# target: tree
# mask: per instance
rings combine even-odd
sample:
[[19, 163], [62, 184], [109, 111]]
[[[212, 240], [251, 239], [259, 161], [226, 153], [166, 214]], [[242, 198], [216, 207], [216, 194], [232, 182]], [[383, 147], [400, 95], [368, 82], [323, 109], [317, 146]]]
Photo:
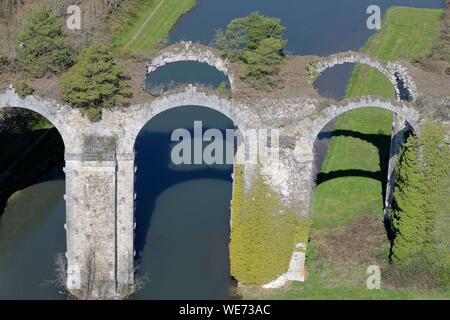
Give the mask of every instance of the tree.
[[446, 139], [447, 129], [444, 125], [429, 121], [421, 127], [421, 137], [410, 136], [402, 148], [398, 166], [392, 213], [393, 224], [396, 235], [393, 245], [392, 251], [395, 262], [406, 267], [412, 262], [421, 263], [425, 269], [429, 271], [441, 285], [450, 285], [450, 206], [448, 202], [448, 195], [450, 191], [450, 170], [448, 160], [450, 156], [450, 147]]
[[130, 89], [128, 79], [124, 73], [125, 69], [123, 65], [117, 65], [108, 47], [101, 44], [95, 44], [86, 49], [79, 55], [77, 63], [67, 72], [60, 79], [60, 90], [62, 98], [68, 103], [78, 108], [92, 120], [98, 120], [101, 116], [101, 109], [116, 106], [121, 106], [127, 104], [132, 95]]
[[282, 50], [284, 46], [284, 42], [281, 40], [273, 38], [268, 38], [263, 40], [258, 48], [253, 51], [245, 51], [245, 57], [247, 64], [243, 77], [253, 79], [259, 86], [263, 86], [266, 84], [273, 86], [271, 76], [277, 73], [280, 69], [283, 62]]
[[428, 240], [425, 244], [424, 253], [427, 262], [436, 275], [438, 282], [443, 285], [450, 285], [450, 205], [448, 199], [450, 191], [450, 169], [449, 165], [450, 153], [450, 147], [446, 139], [447, 126], [429, 121], [422, 127], [422, 133], [420, 138], [423, 155], [423, 174], [425, 178], [428, 189], [425, 195], [426, 197], [425, 211], [429, 219], [429, 224], [427, 229], [428, 235]]
[[261, 15], [257, 12], [254, 12], [246, 17], [234, 19], [230, 22], [225, 31], [219, 30], [216, 36], [216, 45], [225, 52], [223, 53], [228, 57], [232, 59], [240, 59], [246, 61], [245, 56], [245, 52], [257, 50], [262, 41], [269, 38], [277, 39], [284, 42], [283, 37], [285, 27], [281, 25], [281, 20], [279, 19], [266, 17]]
[[428, 220], [424, 211], [426, 186], [422, 172], [421, 165], [418, 160], [418, 138], [414, 135], [410, 135], [402, 148], [397, 169], [394, 197], [392, 208], [392, 214], [393, 226], [396, 236], [392, 250], [393, 257], [397, 263], [403, 264], [407, 264], [418, 254], [422, 252], [426, 237]]
[[51, 11], [47, 6], [39, 6], [34, 9], [17, 37], [17, 64], [21, 69], [35, 77], [41, 77], [48, 73], [58, 73], [65, 70], [73, 64], [73, 55], [68, 45], [67, 37], [63, 31], [63, 24]]
[[246, 17], [232, 20], [227, 27], [225, 31], [220, 30], [217, 34], [215, 40], [217, 47], [222, 50], [224, 56], [234, 61], [241, 61], [247, 65], [244, 71], [242, 79], [249, 80], [255, 87], [273, 86], [277, 81], [271, 78], [279, 72], [285, 56], [283, 51], [287, 41], [283, 39], [285, 28], [281, 24], [281, 19], [265, 17], [256, 12]]

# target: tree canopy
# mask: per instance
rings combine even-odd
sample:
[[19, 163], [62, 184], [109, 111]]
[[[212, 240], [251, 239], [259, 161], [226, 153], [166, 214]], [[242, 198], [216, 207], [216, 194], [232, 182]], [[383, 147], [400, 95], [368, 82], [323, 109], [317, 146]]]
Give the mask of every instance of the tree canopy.
[[79, 55], [77, 63], [60, 78], [60, 91], [64, 100], [74, 106], [80, 108], [82, 112], [92, 119], [97, 119], [101, 117], [101, 109], [105, 108], [124, 105], [128, 103], [128, 99], [132, 96], [128, 79], [125, 75], [125, 67], [116, 63], [112, 54], [108, 47], [98, 43], [86, 49]]
[[32, 10], [31, 16], [26, 21], [23, 27], [18, 33], [16, 47], [17, 54], [16, 61], [19, 68], [24, 71], [35, 77], [41, 77], [48, 73], [58, 73], [65, 70], [73, 64], [73, 55], [68, 45], [67, 37], [63, 31], [63, 24], [52, 12], [47, 6], [38, 6]]
[[240, 61], [247, 65], [242, 76], [243, 79], [249, 80], [258, 87], [267, 85], [273, 86], [276, 81], [272, 81], [271, 77], [277, 74], [284, 60], [284, 48], [287, 42], [283, 37], [285, 31], [285, 27], [281, 25], [281, 19], [266, 17], [255, 12], [245, 17], [235, 19], [230, 22], [225, 31], [221, 30], [218, 31], [215, 42], [217, 47], [222, 50], [224, 56], [234, 61]]
[[397, 176], [392, 209], [392, 217], [394, 229], [396, 236], [393, 243], [392, 251], [394, 260], [397, 264], [407, 267], [413, 264], [422, 264], [424, 270], [428, 270], [439, 284], [450, 285], [450, 206], [448, 200], [448, 196], [450, 192], [450, 169], [448, 161], [450, 157], [450, 147], [446, 140], [446, 129], [444, 125], [429, 121], [422, 128], [420, 137], [410, 136], [402, 148], [402, 150], [397, 168]]

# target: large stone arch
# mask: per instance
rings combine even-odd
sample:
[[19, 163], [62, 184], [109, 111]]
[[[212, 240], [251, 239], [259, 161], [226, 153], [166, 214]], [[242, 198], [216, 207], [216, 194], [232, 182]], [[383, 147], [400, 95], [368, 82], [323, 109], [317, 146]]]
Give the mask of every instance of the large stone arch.
[[246, 106], [241, 104], [236, 104], [229, 100], [215, 95], [209, 95], [204, 92], [200, 92], [194, 87], [188, 87], [186, 91], [166, 96], [147, 104], [137, 105], [132, 106], [122, 111], [126, 122], [122, 124], [122, 135], [125, 139], [120, 139], [118, 147], [120, 154], [133, 154], [133, 148], [137, 137], [144, 126], [156, 116], [163, 112], [174, 108], [191, 105], [205, 107], [212, 109], [221, 113], [230, 119], [242, 133], [249, 129], [257, 127], [259, 120], [255, 114]]
[[397, 99], [400, 100], [399, 80], [403, 85], [405, 90], [407, 90], [410, 99], [413, 100], [417, 97], [417, 88], [413, 80], [409, 75], [406, 68], [398, 62], [387, 62], [389, 63], [382, 62], [368, 55], [367, 55], [352, 51], [339, 53], [328, 56], [321, 59], [316, 63], [316, 70], [319, 75], [326, 70], [335, 66], [347, 63], [358, 63], [366, 65], [376, 69], [387, 77], [392, 84], [395, 90]]
[[308, 131], [307, 140], [308, 148], [311, 154], [314, 142], [324, 127], [331, 121], [340, 115], [349, 111], [362, 108], [376, 107], [391, 111], [407, 121], [414, 131], [418, 133], [420, 132], [419, 123], [419, 112], [408, 103], [402, 102], [394, 102], [388, 99], [377, 97], [366, 96], [357, 98], [345, 100], [339, 103], [333, 104], [325, 107], [315, 119], [304, 125], [307, 133]]
[[50, 121], [60, 134], [64, 143], [66, 150], [70, 144], [71, 145], [76, 133], [67, 122], [67, 115], [71, 112], [71, 108], [51, 100], [44, 100], [34, 96], [29, 96], [23, 99], [19, 97], [15, 90], [11, 89], [6, 91], [6, 93], [0, 95], [0, 108], [16, 108], [28, 110], [38, 113], [49, 121]]
[[227, 60], [222, 58], [219, 52], [216, 52], [211, 48], [189, 42], [182, 42], [166, 48], [159, 52], [158, 56], [153, 57], [150, 62], [146, 63], [147, 75], [159, 68], [169, 63], [184, 61], [193, 61], [207, 64], [215, 68], [225, 74], [228, 78], [232, 91], [234, 88], [235, 83], [230, 64]]

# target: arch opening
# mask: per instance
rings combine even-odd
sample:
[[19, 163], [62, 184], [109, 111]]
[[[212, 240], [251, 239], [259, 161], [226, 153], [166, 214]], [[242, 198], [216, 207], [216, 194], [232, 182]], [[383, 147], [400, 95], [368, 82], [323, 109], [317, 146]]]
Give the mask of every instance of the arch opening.
[[[1, 201], [0, 210], [0, 285], [0, 299], [64, 299], [56, 285], [48, 285], [48, 281], [57, 279], [55, 260], [59, 255], [62, 263], [62, 255], [66, 250], [66, 233], [63, 227], [65, 223], [65, 178], [63, 170], [64, 162], [64, 142], [59, 132], [49, 120], [35, 112], [20, 108], [0, 108], [0, 115], [0, 177], [0, 197]], [[32, 273], [29, 266], [33, 266]]]
[[393, 132], [392, 112], [381, 108], [365, 107], [345, 112], [336, 117], [332, 123], [325, 126], [319, 134], [315, 144], [315, 174], [316, 185], [314, 189], [313, 212], [314, 229], [312, 233], [316, 244], [315, 248], [318, 258], [311, 267], [310, 271], [325, 274], [326, 270], [333, 270], [333, 275], [326, 274], [323, 278], [351, 285], [365, 281], [367, 267], [372, 264], [380, 265], [388, 259], [392, 237], [390, 222], [385, 215], [384, 209], [391, 163], [392, 149], [391, 141], [398, 139], [402, 140], [404, 134], [414, 130], [407, 122], [402, 130]]
[[147, 74], [145, 81], [145, 90], [154, 96], [158, 96], [168, 91], [173, 90], [179, 87], [184, 87], [189, 84], [209, 88], [213, 90], [217, 90], [221, 93], [227, 95], [231, 94], [231, 82], [228, 76], [217, 68], [206, 63], [194, 61], [179, 61], [177, 62], [171, 62], [159, 67], [153, 71]]
[[371, 95], [374, 96], [382, 96], [394, 99], [399, 96], [403, 100], [410, 100], [410, 95], [403, 81], [396, 76], [395, 81], [391, 79], [384, 73], [378, 69], [372, 66], [364, 64], [349, 62], [345, 62], [328, 67], [321, 72], [314, 83], [314, 87], [319, 94], [323, 97], [341, 101], [348, 97], [365, 96]]
[[[226, 299], [230, 297], [229, 290], [235, 285], [230, 277], [228, 244], [230, 235], [230, 207], [233, 165], [226, 162], [227, 142], [223, 140], [223, 164], [194, 163], [196, 143], [204, 151], [213, 141], [203, 141], [201, 137], [195, 135], [199, 127], [194, 125], [194, 121], [201, 121], [203, 136], [210, 129], [217, 129], [225, 138], [227, 129], [236, 129], [232, 120], [219, 112], [206, 107], [189, 105], [177, 107], [160, 113], [149, 121], [138, 135], [135, 145], [136, 159], [135, 191], [136, 195], [135, 210], [135, 262], [138, 266], [138, 277], [149, 273], [153, 278], [137, 294], [136, 299], [168, 298], [177, 299]], [[173, 152], [184, 140], [172, 139], [172, 133], [179, 128], [192, 136], [191, 153], [191, 163], [180, 164], [173, 160]]]
[[[314, 163], [316, 179], [316, 187], [331, 180], [350, 176], [374, 179], [380, 181], [384, 186], [387, 181], [387, 170], [391, 141], [400, 139], [408, 132], [414, 132], [413, 126], [406, 120], [404, 120], [404, 129], [393, 133], [392, 128], [393, 123], [392, 119], [394, 115], [392, 111], [377, 107], [363, 107], [354, 109], [341, 113], [329, 121], [321, 130], [317, 135], [313, 145]], [[343, 162], [350, 159], [334, 159], [333, 153], [348, 153], [344, 155], [351, 159], [358, 152], [362, 153], [365, 157], [364, 151], [366, 147], [368, 151], [376, 151], [379, 160], [378, 164], [374, 162], [367, 164], [367, 168], [350, 168], [355, 163], [337, 164], [339, 162]], [[336, 162], [336, 165], [343, 167], [333, 171], [327, 170], [335, 166], [329, 162]], [[366, 125], [370, 122], [379, 124], [374, 126]], [[369, 168], [374, 168], [378, 165], [378, 170], [366, 170]], [[342, 139], [342, 141], [333, 143], [332, 140]], [[352, 120], [357, 117], [360, 123]], [[346, 144], [343, 139], [349, 139]], [[383, 188], [383, 197], [385, 191]]]

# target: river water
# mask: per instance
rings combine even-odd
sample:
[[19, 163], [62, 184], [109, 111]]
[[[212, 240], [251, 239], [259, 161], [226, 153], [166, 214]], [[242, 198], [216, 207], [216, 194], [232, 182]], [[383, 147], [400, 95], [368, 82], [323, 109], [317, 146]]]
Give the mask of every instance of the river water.
[[[139, 275], [148, 279], [143, 289], [136, 295], [137, 299], [190, 299], [204, 298], [209, 299], [230, 298], [229, 288], [234, 286], [229, 276], [228, 249], [232, 170], [230, 166], [174, 166], [170, 160], [170, 131], [176, 128], [192, 129], [194, 120], [203, 120], [205, 128], [212, 127], [222, 130], [233, 127], [231, 121], [219, 113], [203, 108], [190, 106], [166, 112], [149, 123], [140, 134], [136, 145], [138, 170], [136, 183], [137, 201], [136, 217], [137, 223], [136, 246], [140, 260]], [[290, 0], [199, 0], [198, 5], [181, 19], [170, 35], [168, 41], [191, 40], [208, 44], [212, 40], [216, 30], [224, 27], [232, 19], [257, 10], [266, 15], [279, 17], [287, 28], [288, 52], [295, 54], [312, 54], [323, 55], [346, 50], [358, 50], [373, 33], [365, 27], [367, 17], [366, 8], [372, 4], [379, 4], [383, 11], [391, 6], [398, 5], [437, 8], [442, 6], [442, 0], [318, 0], [312, 1]], [[53, 282], [56, 278], [54, 263], [56, 254], [65, 252], [65, 232], [63, 227], [65, 218], [64, 199], [64, 178], [60, 175], [54, 175], [23, 190], [9, 202], [0, 218], [0, 299], [65, 299]], [[168, 83], [172, 80], [180, 82], [197, 82], [218, 85], [225, 79], [214, 71], [208, 72], [203, 65], [200, 70], [193, 64], [183, 63], [178, 70], [174, 65], [164, 67], [150, 81]], [[352, 65], [330, 71], [318, 86], [323, 93], [336, 97], [342, 96]]]

